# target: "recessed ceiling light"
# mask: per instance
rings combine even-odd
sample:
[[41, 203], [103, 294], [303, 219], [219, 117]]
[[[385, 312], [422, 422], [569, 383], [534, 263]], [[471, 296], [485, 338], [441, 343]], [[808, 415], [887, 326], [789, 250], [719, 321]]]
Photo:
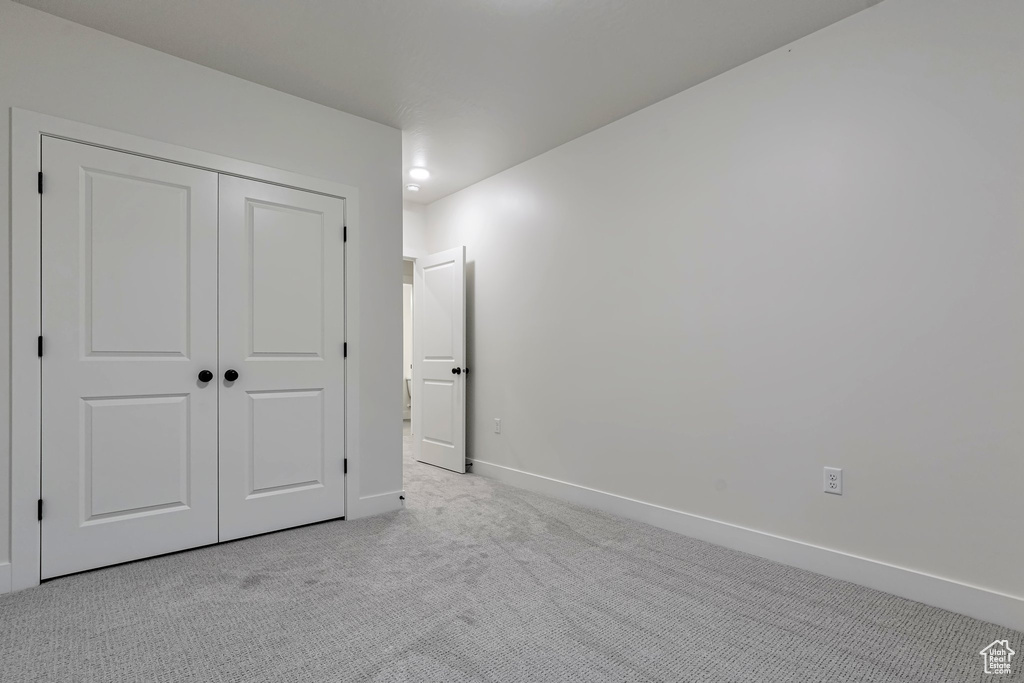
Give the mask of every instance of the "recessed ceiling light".
[[410, 177], [414, 179], [421, 180], [425, 180], [430, 177], [430, 173], [427, 169], [423, 168], [412, 168], [409, 173]]
[[406, 185], [406, 190], [413, 192], [417, 192], [420, 190], [420, 186], [416, 184], [410, 184]]

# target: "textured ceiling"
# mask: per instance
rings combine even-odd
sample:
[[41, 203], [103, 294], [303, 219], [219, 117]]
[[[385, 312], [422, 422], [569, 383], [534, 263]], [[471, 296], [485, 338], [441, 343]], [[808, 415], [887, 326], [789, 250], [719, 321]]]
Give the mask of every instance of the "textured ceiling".
[[433, 175], [417, 194], [406, 192], [406, 199], [426, 204], [871, 6], [876, 0], [22, 0], [25, 4], [126, 39], [291, 94], [402, 129], [406, 170], [415, 165], [427, 166]]

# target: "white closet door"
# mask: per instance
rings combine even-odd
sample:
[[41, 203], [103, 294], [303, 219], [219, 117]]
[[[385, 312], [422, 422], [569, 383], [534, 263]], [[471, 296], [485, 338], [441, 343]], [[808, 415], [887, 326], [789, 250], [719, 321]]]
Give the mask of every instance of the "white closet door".
[[222, 175], [220, 189], [220, 539], [225, 540], [343, 516], [345, 512], [343, 459], [345, 454], [344, 275], [344, 200]]
[[465, 247], [460, 247], [417, 259], [414, 268], [414, 330], [414, 387], [413, 392], [414, 456], [416, 460], [462, 473], [466, 472], [465, 435], [465, 410], [467, 373], [465, 349]]
[[45, 352], [42, 361], [42, 487], [44, 510], [41, 533], [42, 579], [215, 542], [217, 534], [217, 383], [197, 380], [200, 370], [216, 372], [217, 352], [217, 284], [217, 174], [58, 139], [43, 138], [42, 157], [46, 186], [42, 201], [42, 332]]

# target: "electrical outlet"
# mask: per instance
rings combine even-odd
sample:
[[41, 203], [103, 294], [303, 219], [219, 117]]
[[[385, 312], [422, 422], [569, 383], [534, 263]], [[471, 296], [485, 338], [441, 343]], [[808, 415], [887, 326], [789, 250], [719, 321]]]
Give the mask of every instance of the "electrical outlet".
[[496, 434], [500, 434], [501, 432], [501, 419], [499, 418], [495, 418], [494, 421], [494, 433]]
[[843, 470], [840, 468], [825, 467], [823, 474], [823, 488], [824, 492], [837, 495], [842, 495], [843, 491]]

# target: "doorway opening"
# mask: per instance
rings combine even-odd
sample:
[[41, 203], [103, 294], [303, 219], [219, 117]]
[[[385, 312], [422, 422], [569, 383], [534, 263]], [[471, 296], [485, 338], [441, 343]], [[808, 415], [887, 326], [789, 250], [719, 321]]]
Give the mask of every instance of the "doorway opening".
[[403, 436], [411, 437], [412, 430], [413, 374], [413, 295], [414, 259], [406, 258], [403, 262], [403, 286], [402, 290], [403, 312], [403, 369], [402, 376]]

